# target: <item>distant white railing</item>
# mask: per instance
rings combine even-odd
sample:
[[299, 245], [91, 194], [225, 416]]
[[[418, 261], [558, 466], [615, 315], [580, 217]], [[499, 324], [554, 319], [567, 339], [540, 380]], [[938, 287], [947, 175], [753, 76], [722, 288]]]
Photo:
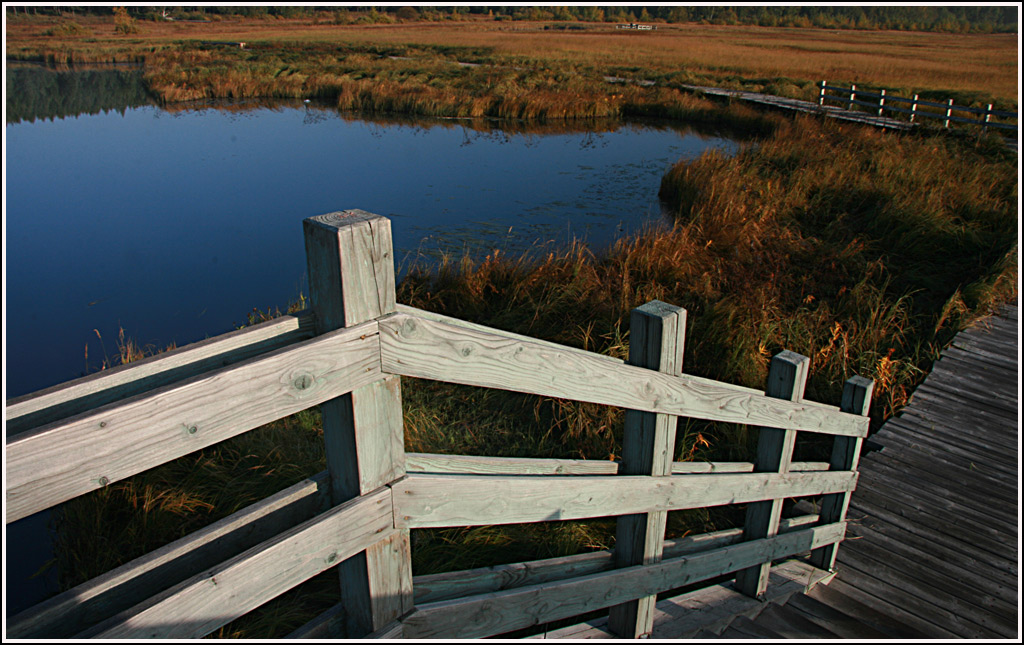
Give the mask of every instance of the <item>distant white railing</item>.
[[[856, 85], [845, 87], [830, 86], [824, 81], [819, 81], [819, 106], [825, 106], [826, 101], [843, 105], [850, 109], [859, 106], [875, 112], [877, 116], [882, 116], [887, 112], [909, 115], [909, 121], [913, 123], [917, 117], [941, 119], [945, 128], [949, 128], [951, 123], [955, 122], [1008, 130], [1017, 130], [1018, 113], [996, 110], [989, 104], [984, 108], [955, 105], [952, 97], [944, 103], [920, 100], [918, 94], [914, 94], [912, 98], [899, 97], [886, 94], [886, 90], [882, 89], [877, 92], [866, 92], [858, 89]], [[995, 122], [992, 118], [1012, 119], [1014, 123]], [[976, 118], [958, 116], [954, 113], [981, 115]], [[909, 108], [905, 107], [895, 107], [893, 103], [909, 104]]]

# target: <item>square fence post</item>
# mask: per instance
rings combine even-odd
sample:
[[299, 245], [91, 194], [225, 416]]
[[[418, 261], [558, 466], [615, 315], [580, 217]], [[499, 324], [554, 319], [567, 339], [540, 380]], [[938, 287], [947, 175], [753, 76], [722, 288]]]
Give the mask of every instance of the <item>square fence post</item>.
[[[773, 357], [770, 365], [766, 395], [775, 398], [798, 401], [803, 397], [809, 369], [810, 358], [785, 350]], [[753, 472], [785, 473], [789, 472], [796, 436], [796, 430], [761, 427], [759, 433], [759, 439]], [[744, 540], [757, 540], [777, 535], [782, 511], [783, 499], [769, 500], [748, 504], [744, 530]], [[737, 571], [736, 588], [746, 595], [757, 598], [763, 595], [767, 587], [771, 562]]]
[[[874, 385], [873, 380], [858, 376], [853, 376], [844, 383], [841, 405], [841, 411], [864, 416], [868, 416]], [[863, 441], [862, 437], [837, 436], [834, 441], [829, 470], [836, 471], [845, 471], [856, 470]], [[823, 499], [818, 524], [823, 525], [843, 521], [846, 516], [851, 496], [850, 492], [826, 495]], [[839, 542], [812, 551], [810, 561], [813, 566], [830, 571], [834, 569]]]
[[[655, 300], [631, 311], [630, 331], [629, 364], [675, 375], [681, 375], [685, 336], [686, 310]], [[623, 450], [619, 473], [625, 475], [644, 475], [658, 477], [671, 477], [674, 458], [676, 429], [678, 418], [672, 415], [626, 410]], [[667, 512], [660, 511], [618, 517], [614, 554], [617, 568], [659, 562], [662, 558]], [[611, 607], [608, 624], [611, 631], [624, 638], [642, 638], [650, 635], [653, 625], [653, 615], [656, 595]]]
[[[318, 334], [362, 323], [390, 313], [396, 310], [394, 262], [389, 219], [357, 209], [310, 217], [303, 221], [312, 309]], [[321, 405], [332, 504], [337, 505], [391, 483], [405, 475], [404, 434], [399, 376], [389, 376]], [[408, 529], [339, 564], [342, 609], [340, 636], [359, 639], [387, 625], [412, 609], [411, 565], [409, 535]]]
[[856, 98], [856, 85], [852, 83], [850, 91], [850, 97], [847, 109], [852, 111], [854, 108], [854, 102]]
[[953, 102], [953, 98], [949, 98], [947, 104], [947, 108], [945, 113], [944, 128], [949, 128], [952, 114]]
[[825, 80], [821, 80], [820, 83], [819, 106], [823, 106], [825, 98], [826, 86], [827, 84]]
[[879, 106], [877, 114], [879, 117], [883, 116], [885, 102], [885, 98], [886, 90], [881, 88], [879, 99]]
[[913, 97], [913, 101], [911, 107], [910, 121], [912, 124], [915, 120], [918, 104], [918, 99], [919, 95], [914, 93]]

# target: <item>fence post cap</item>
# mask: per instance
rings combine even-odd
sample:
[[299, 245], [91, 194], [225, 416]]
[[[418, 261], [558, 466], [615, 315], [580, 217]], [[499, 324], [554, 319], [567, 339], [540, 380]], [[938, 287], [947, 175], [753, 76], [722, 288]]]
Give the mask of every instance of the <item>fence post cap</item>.
[[377, 220], [387, 220], [386, 217], [358, 209], [350, 209], [313, 216], [306, 218], [303, 222], [313, 226], [316, 226], [330, 230], [337, 230], [362, 223]]

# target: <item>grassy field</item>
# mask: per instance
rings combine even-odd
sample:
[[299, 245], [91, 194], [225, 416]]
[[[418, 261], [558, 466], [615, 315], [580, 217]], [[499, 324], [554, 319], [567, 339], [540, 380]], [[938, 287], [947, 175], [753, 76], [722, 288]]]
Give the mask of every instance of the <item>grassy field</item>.
[[[413, 269], [399, 287], [399, 301], [481, 323], [624, 358], [629, 348], [629, 309], [655, 298], [685, 307], [689, 313], [686, 372], [762, 389], [771, 355], [784, 348], [812, 357], [807, 398], [837, 405], [843, 380], [856, 373], [876, 380], [873, 427], [899, 410], [945, 344], [967, 323], [1017, 295], [1017, 159], [994, 139], [928, 133], [896, 134], [808, 117], [768, 114], [740, 105], [726, 107], [676, 91], [671, 84], [690, 81], [806, 96], [817, 79], [946, 93], [1016, 106], [1016, 39], [1012, 37], [668, 25], [650, 34], [618, 33], [604, 25], [580, 32], [543, 31], [540, 24], [487, 22], [346, 27], [285, 20], [238, 23], [139, 23], [137, 34], [115, 35], [110, 22], [80, 20], [84, 36], [44, 36], [54, 23], [28, 20], [8, 23], [8, 55], [66, 60], [144, 60], [153, 87], [168, 99], [223, 95], [337, 95], [340, 107], [380, 112], [471, 113], [527, 119], [640, 113], [728, 126], [746, 143], [734, 158], [711, 152], [669, 170], [660, 193], [675, 215], [674, 229], [622, 239], [606, 255], [596, 256], [581, 244], [537, 258], [492, 255], [478, 262], [459, 257]], [[324, 468], [319, 413], [312, 409], [65, 504], [56, 566], [67, 588], [239, 509]], [[621, 452], [622, 410], [403, 378], [407, 451], [485, 455], [613, 459]], [[573, 553], [614, 546], [614, 522], [604, 521], [413, 531], [415, 575]], [[330, 572], [221, 630], [220, 637], [281, 636], [336, 602], [336, 579]], [[746, 427], [683, 421], [676, 449], [677, 459], [747, 460], [757, 436]], [[670, 514], [669, 537], [735, 525], [743, 509], [730, 507]], [[603, 74], [656, 80], [657, 87], [608, 85]], [[798, 459], [822, 454], [820, 442], [798, 444]], [[196, 45], [206, 40], [246, 41], [247, 48]]]
[[[200, 23], [136, 22], [137, 33], [117, 34], [112, 19], [87, 18], [67, 19], [25, 17], [7, 22], [7, 58], [58, 62], [145, 61], [154, 90], [169, 100], [211, 96], [320, 96], [341, 93], [344, 85], [367, 79], [444, 89], [472, 88], [483, 96], [549, 82], [551, 91], [616, 103], [617, 90], [601, 80], [607, 75], [654, 80], [665, 86], [686, 83], [736, 87], [802, 98], [814, 96], [813, 84], [821, 80], [870, 88], [886, 87], [890, 94], [954, 97], [958, 102], [986, 103], [1015, 109], [1018, 92], [1017, 39], [1013, 34], [979, 35], [695, 25], [662, 25], [654, 32], [625, 32], [603, 23], [574, 23], [583, 29], [545, 30], [551, 23], [473, 21], [360, 26], [321, 24], [308, 20], [255, 20]], [[215, 44], [211, 42], [246, 42], [246, 49]], [[455, 61], [482, 64], [486, 69], [455, 65]], [[73, 22], [77, 28], [60, 27]]]

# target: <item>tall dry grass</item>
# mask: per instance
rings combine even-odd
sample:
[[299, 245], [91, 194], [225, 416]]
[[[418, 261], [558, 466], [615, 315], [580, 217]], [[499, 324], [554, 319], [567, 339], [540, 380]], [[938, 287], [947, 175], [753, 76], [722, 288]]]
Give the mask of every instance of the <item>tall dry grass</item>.
[[[60, 18], [7, 23], [7, 54], [10, 59], [35, 59], [55, 63], [119, 61], [144, 61], [154, 89], [169, 101], [203, 97], [252, 96], [321, 96], [368, 77], [378, 77], [381, 63], [407, 68], [401, 77], [380, 78], [408, 85], [404, 92], [412, 94], [451, 90], [450, 101], [462, 104], [461, 91], [484, 93], [487, 80], [455, 62], [480, 63], [499, 73], [521, 70], [538, 79], [550, 77], [553, 70], [598, 86], [606, 75], [644, 78], [668, 88], [682, 83], [740, 88], [806, 99], [816, 97], [815, 83], [823, 79], [839, 85], [853, 83], [868, 89], [886, 88], [890, 95], [925, 97], [983, 106], [991, 101], [1000, 109], [1016, 109], [1018, 90], [1018, 40], [1011, 34], [982, 35], [698, 25], [661, 25], [655, 33], [625, 33], [602, 23], [585, 24], [583, 31], [545, 31], [542, 23], [505, 24], [483, 21], [381, 25], [318, 25], [305, 20], [258, 20], [206, 23], [138, 23], [139, 33], [121, 36], [103, 19], [82, 17], [76, 34], [67, 33]], [[563, 103], [571, 103], [574, 90], [571, 86], [553, 88]], [[187, 61], [192, 55], [214, 57], [200, 70]], [[245, 50], [210, 42], [247, 42]], [[430, 90], [416, 87], [427, 75], [433, 83]], [[439, 102], [441, 94], [415, 102]], [[386, 58], [391, 55], [409, 58], [401, 62]], [[368, 90], [365, 83], [348, 94]], [[397, 98], [395, 88], [381, 87]]]

